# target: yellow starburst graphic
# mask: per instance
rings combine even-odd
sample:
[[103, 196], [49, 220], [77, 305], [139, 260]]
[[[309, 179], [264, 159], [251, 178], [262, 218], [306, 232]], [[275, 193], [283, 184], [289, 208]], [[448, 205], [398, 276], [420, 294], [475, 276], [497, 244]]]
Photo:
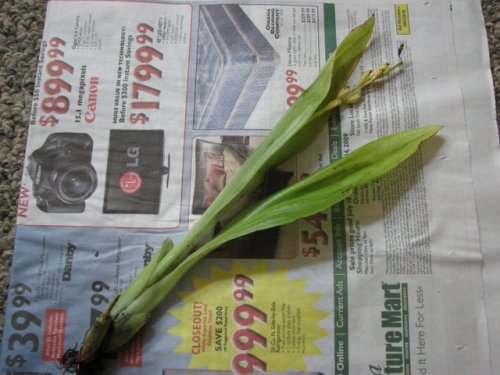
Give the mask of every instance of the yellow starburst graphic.
[[211, 370], [230, 370], [237, 374], [244, 374], [259, 370], [268, 371], [307, 370], [304, 356], [323, 354], [314, 342], [323, 337], [328, 336], [328, 332], [317, 325], [330, 314], [314, 307], [321, 294], [305, 292], [306, 278], [291, 279], [286, 268], [268, 270], [264, 262], [258, 262], [248, 268], [241, 262], [235, 262], [229, 272], [217, 266], [211, 266], [211, 274], [209, 278], [193, 277], [194, 291], [179, 293], [185, 305], [169, 312], [180, 321], [177, 325], [170, 329], [169, 333], [183, 338], [176, 348], [176, 352], [191, 354], [189, 368], [207, 368]]

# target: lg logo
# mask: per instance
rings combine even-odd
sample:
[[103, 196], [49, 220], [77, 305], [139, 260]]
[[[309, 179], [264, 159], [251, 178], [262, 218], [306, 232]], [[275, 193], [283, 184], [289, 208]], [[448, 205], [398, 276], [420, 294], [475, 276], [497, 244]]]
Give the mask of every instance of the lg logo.
[[[132, 194], [138, 191], [142, 185], [142, 178], [137, 172], [133, 171], [126, 172], [120, 177], [119, 184], [121, 191], [127, 194]], [[139, 168], [139, 163], [140, 147], [132, 146], [127, 148], [127, 156], [129, 160], [126, 164], [127, 167], [132, 168]]]

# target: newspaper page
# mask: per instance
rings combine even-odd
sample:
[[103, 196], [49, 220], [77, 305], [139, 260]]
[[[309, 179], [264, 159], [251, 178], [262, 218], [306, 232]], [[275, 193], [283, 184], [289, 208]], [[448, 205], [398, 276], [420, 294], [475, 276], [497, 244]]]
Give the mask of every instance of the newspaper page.
[[[497, 273], [500, 263], [497, 228], [499, 223], [500, 201], [497, 196], [500, 186], [500, 161], [498, 127], [494, 126], [496, 113], [492, 81], [485, 30], [482, 26], [484, 22], [479, 3], [474, 1], [461, 2], [453, 1], [453, 10], [452, 17], [455, 41], [459, 41], [455, 48], [459, 70], [459, 76], [461, 83], [470, 152], [477, 211], [478, 215], [483, 266], [484, 297], [486, 308], [488, 336], [490, 341], [491, 353], [497, 352], [500, 347], [500, 304], [498, 298], [500, 292]], [[500, 372], [500, 358], [495, 355], [491, 356], [493, 374]]]
[[85, 1], [51, 0], [49, 4], [36, 81], [18, 215], [18, 224], [1, 357], [2, 374], [60, 374], [57, 364], [64, 351], [74, 347], [110, 301], [148, 264], [166, 236], [178, 242], [193, 222], [199, 218], [281, 116], [311, 82], [348, 31], [374, 14], [376, 20], [375, 35], [352, 78], [387, 61], [397, 61], [398, 46], [404, 42], [404, 69], [366, 94], [362, 102], [333, 113], [321, 136], [307, 150], [282, 165], [272, 177], [276, 189], [338, 159], [367, 142], [393, 132], [432, 123], [446, 126], [417, 153], [388, 175], [359, 188], [345, 202], [294, 223], [237, 240], [220, 249], [193, 268], [155, 312], [150, 322], [128, 345], [106, 359], [106, 373], [113, 374], [329, 374], [492, 374], [481, 273], [482, 259], [469, 139], [471, 131], [466, 114], [449, 2], [406, 1], [344, 2], [241, 2]]

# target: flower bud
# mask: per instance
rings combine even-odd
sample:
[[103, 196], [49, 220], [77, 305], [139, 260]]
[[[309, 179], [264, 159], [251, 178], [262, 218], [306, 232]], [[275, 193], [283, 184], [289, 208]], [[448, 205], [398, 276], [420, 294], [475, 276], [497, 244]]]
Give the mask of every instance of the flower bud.
[[338, 98], [342, 98], [348, 94], [349, 92], [349, 87], [347, 86], [345, 87], [343, 87], [339, 92], [337, 96]]
[[363, 86], [369, 80], [373, 70], [363, 71], [358, 81], [358, 86]]
[[360, 92], [355, 92], [343, 100], [345, 104], [356, 104], [360, 102], [362, 97]]
[[380, 78], [385, 75], [386, 71], [386, 70], [389, 66], [389, 64], [387, 63], [383, 63], [385, 64], [382, 64], [378, 67], [377, 68], [373, 74], [372, 79], [375, 80], [379, 79]]

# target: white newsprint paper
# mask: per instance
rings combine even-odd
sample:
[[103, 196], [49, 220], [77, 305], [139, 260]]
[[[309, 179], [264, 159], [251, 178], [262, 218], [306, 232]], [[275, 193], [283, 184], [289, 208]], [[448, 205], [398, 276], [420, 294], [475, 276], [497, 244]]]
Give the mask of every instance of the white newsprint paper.
[[156, 310], [146, 326], [127, 346], [105, 359], [106, 374], [251, 374], [364, 375], [499, 374], [500, 327], [498, 230], [500, 207], [500, 158], [489, 60], [479, 1], [283, 1], [205, 2], [54, 0], [48, 2], [46, 22], [36, 80], [17, 221], [17, 231], [0, 363], [2, 374], [62, 374], [57, 363], [65, 351], [75, 346], [109, 302], [146, 266], [167, 236], [178, 242], [193, 223], [200, 217], [285, 111], [314, 79], [324, 62], [350, 30], [373, 15], [376, 23], [373, 38], [352, 77], [354, 83], [362, 72], [398, 60], [398, 47], [403, 44], [403, 67], [366, 92], [361, 102], [334, 111], [319, 138], [305, 151], [283, 164], [268, 180], [280, 188], [386, 134], [432, 124], [445, 126], [413, 156], [387, 175], [355, 190], [351, 197], [329, 209], [280, 228], [250, 235], [223, 247], [194, 267]]

